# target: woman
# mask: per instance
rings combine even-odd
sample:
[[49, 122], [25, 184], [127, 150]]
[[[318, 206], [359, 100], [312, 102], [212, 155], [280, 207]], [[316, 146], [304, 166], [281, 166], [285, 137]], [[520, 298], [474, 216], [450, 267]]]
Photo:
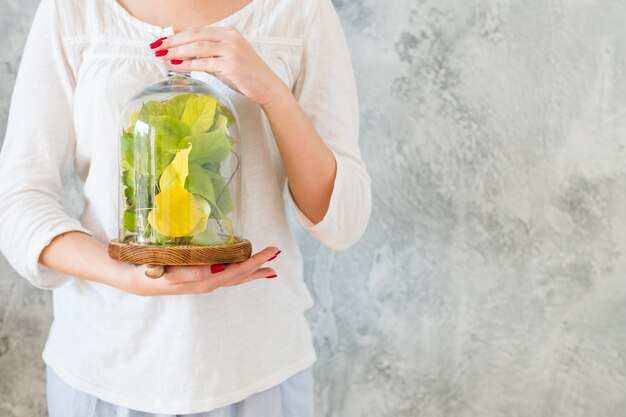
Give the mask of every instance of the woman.
[[[248, 416], [313, 416], [311, 364], [316, 360], [309, 329], [303, 313], [313, 302], [302, 280], [302, 258], [288, 227], [283, 196], [291, 198], [299, 222], [319, 241], [334, 249], [346, 249], [359, 239], [367, 225], [371, 204], [369, 179], [358, 149], [358, 117], [355, 84], [344, 35], [330, 0], [123, 0], [42, 0], [27, 40], [12, 99], [6, 136], [0, 159], [0, 248], [14, 268], [37, 287], [53, 290], [54, 321], [42, 356], [48, 368], [48, 401], [50, 417], [155, 415]], [[227, 265], [167, 267], [161, 280], [146, 279], [143, 268], [110, 260], [106, 243], [117, 236], [117, 119], [124, 104], [144, 86], [164, 77], [168, 69], [186, 71], [224, 91], [238, 109], [246, 155], [243, 167], [245, 235], [259, 251], [245, 262]], [[62, 180], [73, 166], [84, 183], [85, 208], [78, 220], [69, 216], [59, 203]]]

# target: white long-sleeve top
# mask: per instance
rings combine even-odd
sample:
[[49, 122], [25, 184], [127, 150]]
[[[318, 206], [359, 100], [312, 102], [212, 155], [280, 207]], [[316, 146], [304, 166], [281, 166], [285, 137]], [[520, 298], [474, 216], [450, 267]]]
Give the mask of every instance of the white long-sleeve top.
[[[301, 254], [287, 224], [284, 202], [288, 198], [286, 174], [267, 119], [259, 106], [204, 73], [192, 73], [223, 91], [237, 108], [243, 145], [243, 234], [258, 249], [273, 244], [284, 251], [272, 264], [279, 277], [197, 295], [141, 297], [108, 286], [58, 273], [38, 263], [40, 252], [56, 235], [77, 229], [105, 242], [117, 238], [118, 118], [125, 103], [145, 86], [166, 76], [166, 70], [147, 45], [156, 39], [173, 33], [172, 27], [162, 28], [134, 18], [114, 0], [43, 0], [38, 9], [26, 44], [12, 98], [6, 135], [0, 156], [0, 249], [17, 272], [41, 289], [53, 289], [54, 320], [42, 358], [68, 384], [107, 401], [130, 408], [154, 413], [185, 414], [213, 410], [275, 385], [315, 362], [310, 330], [302, 312], [313, 304], [304, 282]], [[359, 121], [355, 80], [343, 31], [330, 0], [253, 0], [246, 7], [211, 26], [236, 26], [292, 91], [335, 156], [337, 171], [329, 209], [323, 220], [315, 225], [294, 205], [300, 223], [318, 240], [334, 249], [347, 249], [363, 235], [371, 210], [370, 182], [357, 143]], [[63, 177], [73, 168], [84, 182], [85, 209], [77, 220], [66, 213], [59, 200]]]

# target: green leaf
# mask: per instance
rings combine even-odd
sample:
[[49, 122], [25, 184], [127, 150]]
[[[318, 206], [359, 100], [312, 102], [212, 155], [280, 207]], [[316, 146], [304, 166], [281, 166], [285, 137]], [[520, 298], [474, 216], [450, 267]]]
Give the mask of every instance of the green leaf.
[[168, 116], [150, 116], [150, 126], [153, 130], [156, 150], [156, 162], [157, 174], [162, 173], [166, 166], [170, 164], [177, 150], [180, 149], [178, 145], [184, 137], [189, 136], [191, 132], [187, 125], [172, 117]]
[[197, 94], [188, 93], [190, 94], [184, 94], [176, 96], [166, 102], [166, 109], [169, 116], [180, 120], [183, 114], [188, 100], [193, 97], [197, 97]]
[[149, 121], [150, 116], [154, 116], [165, 115], [167, 114], [166, 108], [164, 103], [159, 101], [148, 101], [143, 104], [139, 112], [137, 119], [146, 123]]
[[227, 215], [232, 212], [233, 208], [232, 201], [232, 197], [230, 188], [226, 184], [226, 179], [217, 174], [213, 174], [214, 176], [212, 179], [213, 186], [215, 191], [216, 197], [215, 211], [214, 218], [218, 219], [223, 218]]
[[189, 173], [186, 185], [187, 190], [195, 194], [199, 194], [210, 203], [214, 206], [216, 205], [216, 201], [213, 183], [211, 179], [210, 171], [204, 169], [197, 164], [191, 163], [189, 165]]
[[120, 138], [120, 144], [121, 162], [127, 164], [130, 168], [134, 168], [134, 137], [133, 132], [123, 131]]
[[175, 238], [171, 238], [161, 234], [153, 228], [148, 224], [146, 224], [146, 231], [149, 231], [150, 242], [162, 246], [167, 245], [171, 245], [175, 244]]
[[201, 96], [191, 97], [187, 100], [184, 111], [181, 117], [181, 121], [191, 127], [192, 134], [197, 134], [205, 132], [213, 125], [216, 108], [218, 100], [214, 97], [206, 95], [199, 95]]
[[219, 102], [218, 108], [221, 114], [225, 116], [227, 120], [227, 122], [226, 126], [228, 127], [235, 123], [236, 120], [233, 114], [228, 107], [225, 106], [220, 103]]
[[224, 217], [233, 211], [232, 197], [230, 188], [227, 184], [227, 179], [218, 174], [211, 172], [213, 184], [216, 196], [216, 208], [219, 214]]
[[208, 175], [211, 176], [211, 179], [215, 194], [216, 200], [213, 206], [214, 210], [214, 218], [219, 219], [226, 217], [233, 209], [231, 192], [230, 187], [227, 186], [227, 180], [220, 175], [210, 171], [208, 171]]
[[[139, 111], [130, 115], [130, 123], [120, 136], [123, 192], [126, 202], [126, 208], [122, 221], [124, 229], [141, 233], [151, 241], [160, 244], [180, 244], [180, 239], [198, 236], [197, 243], [212, 244], [223, 244], [228, 238], [207, 227], [209, 217], [219, 220], [230, 235], [230, 243], [234, 238], [232, 222], [225, 217], [233, 211], [231, 191], [226, 185], [227, 179], [219, 175], [220, 163], [228, 158], [233, 141], [225, 129], [235, 122], [233, 114], [214, 97], [194, 94], [182, 94], [164, 102], [154, 101], [145, 102]], [[136, 188], [141, 188], [147, 197], [136, 202]], [[151, 212], [136, 211], [135, 207], [154, 207]], [[157, 180], [152, 175], [158, 176], [160, 187], [152, 191]]]
[[191, 242], [198, 245], [223, 245], [225, 242], [216, 231], [210, 228], [208, 228], [201, 233], [196, 235], [192, 238]]
[[163, 171], [160, 177], [159, 184], [161, 191], [166, 189], [175, 184], [182, 186], [184, 185], [189, 172], [189, 154], [191, 150], [191, 144], [188, 148], [178, 151], [172, 161]]
[[219, 220], [228, 215], [233, 209], [230, 187], [226, 186], [227, 180], [222, 176], [195, 163], [189, 163], [189, 174], [187, 178], [186, 187], [190, 192], [201, 195], [210, 203], [212, 208], [211, 217]]
[[129, 166], [134, 169], [148, 179], [150, 175], [150, 168], [151, 153], [150, 138], [148, 133], [140, 133], [142, 134], [135, 133], [132, 138], [132, 140], [123, 147], [124, 162]]
[[185, 148], [191, 143], [193, 147], [189, 157], [191, 162], [202, 164], [209, 162], [223, 162], [228, 156], [232, 146], [225, 131], [221, 129], [205, 133], [183, 138], [178, 145], [179, 148]]
[[136, 203], [135, 198], [135, 171], [131, 169], [123, 170], [122, 177], [122, 183], [124, 187], [124, 194], [126, 198], [126, 202], [128, 206], [134, 207]]
[[194, 236], [203, 232], [207, 227], [208, 219], [211, 213], [211, 207], [209, 203], [200, 195], [194, 194], [196, 204], [204, 214], [201, 220], [196, 226], [190, 233], [191, 236]]
[[190, 135], [191, 133], [190, 127], [178, 120], [170, 116], [150, 116], [150, 127], [154, 130], [156, 145], [167, 151], [171, 151], [176, 148], [181, 139]]
[[135, 124], [138, 118], [140, 112], [138, 111], [134, 111], [136, 112], [131, 113], [130, 118], [130, 123], [127, 129], [125, 129], [125, 132], [130, 133], [132, 134], [134, 130]]
[[135, 232], [136, 230], [136, 220], [135, 213], [133, 209], [128, 209], [124, 211], [123, 216], [123, 227], [127, 230], [131, 232]]
[[220, 172], [220, 165], [219, 163], [215, 163], [209, 162], [210, 163], [205, 163], [201, 164], [202, 167], [217, 174], [221, 173]]
[[199, 234], [204, 231], [207, 227], [208, 220], [211, 213], [211, 206], [202, 196], [194, 194], [196, 204], [200, 210], [204, 215], [194, 228], [189, 235], [192, 236]]
[[215, 116], [215, 121], [211, 129], [212, 130], [222, 129], [226, 129], [227, 127], [228, 120], [226, 116], [222, 114], [219, 110], [217, 110]]
[[210, 205], [208, 201], [201, 196], [199, 195], [194, 195], [195, 199], [196, 199], [196, 203], [200, 209], [205, 215], [208, 218], [210, 215], [212, 210]]
[[146, 177], [150, 176], [151, 147], [150, 143], [151, 137], [150, 118], [165, 114], [165, 108], [164, 104], [158, 101], [149, 101], [144, 103], [137, 115], [135, 123], [131, 123], [131, 128], [128, 133], [132, 133], [132, 137], [125, 138], [126, 142], [122, 147], [122, 154], [127, 163], [139, 172]]

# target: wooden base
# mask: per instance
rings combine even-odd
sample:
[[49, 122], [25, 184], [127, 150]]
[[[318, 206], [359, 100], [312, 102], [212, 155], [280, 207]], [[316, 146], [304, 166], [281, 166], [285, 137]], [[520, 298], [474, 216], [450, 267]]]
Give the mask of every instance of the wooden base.
[[250, 242], [246, 240], [230, 245], [202, 246], [197, 245], [167, 246], [145, 245], [121, 242], [117, 240], [109, 241], [108, 250], [109, 256], [113, 259], [139, 265], [144, 264], [155, 265], [191, 265], [214, 264], [241, 262], [249, 258], [252, 252], [252, 247]]

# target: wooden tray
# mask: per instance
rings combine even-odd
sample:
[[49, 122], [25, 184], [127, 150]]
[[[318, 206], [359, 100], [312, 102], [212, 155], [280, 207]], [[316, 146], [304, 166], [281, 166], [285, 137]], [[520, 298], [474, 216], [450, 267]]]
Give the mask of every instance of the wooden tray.
[[169, 246], [160, 246], [121, 242], [117, 240], [109, 241], [108, 250], [109, 256], [113, 259], [139, 265], [145, 264], [154, 265], [191, 265], [214, 264], [241, 262], [249, 258], [252, 252], [252, 247], [250, 242], [246, 240], [230, 245], [203, 246], [195, 245]]

